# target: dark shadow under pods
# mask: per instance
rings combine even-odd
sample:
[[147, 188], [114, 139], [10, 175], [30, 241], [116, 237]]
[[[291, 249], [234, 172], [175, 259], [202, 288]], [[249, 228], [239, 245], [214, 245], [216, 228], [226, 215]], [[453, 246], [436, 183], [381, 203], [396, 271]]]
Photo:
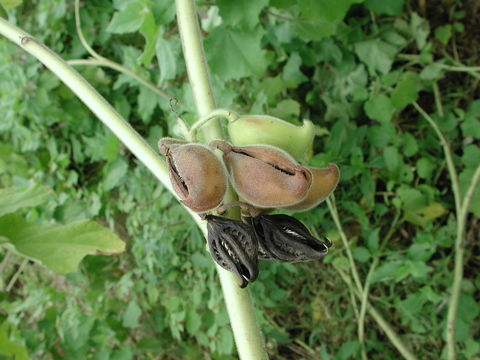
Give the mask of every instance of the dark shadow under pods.
[[245, 218], [252, 226], [259, 245], [258, 253], [259, 259], [270, 260], [277, 260], [283, 262], [297, 262], [318, 260], [327, 254], [331, 243], [326, 237], [324, 241], [319, 240], [311, 235], [305, 225], [298, 220], [290, 216], [282, 214], [274, 215], [261, 215]]
[[236, 220], [210, 215], [205, 216], [207, 223], [208, 237], [207, 239], [210, 253], [215, 262], [224, 269], [236, 273], [240, 278], [241, 282], [240, 287], [244, 288], [251, 282], [255, 281], [258, 275], [258, 257], [257, 259], [258, 244], [250, 225]]

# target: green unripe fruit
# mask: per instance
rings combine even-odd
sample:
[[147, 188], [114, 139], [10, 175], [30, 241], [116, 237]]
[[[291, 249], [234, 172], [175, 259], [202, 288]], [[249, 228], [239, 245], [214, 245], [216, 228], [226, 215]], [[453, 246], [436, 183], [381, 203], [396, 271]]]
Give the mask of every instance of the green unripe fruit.
[[255, 144], [265, 144], [274, 146], [284, 150], [297, 160], [303, 159], [307, 151], [312, 146], [314, 135], [314, 125], [310, 120], [304, 120], [303, 126], [297, 126], [275, 117], [264, 115], [244, 115], [233, 121], [228, 124], [228, 131], [232, 144], [236, 146], [241, 146]]

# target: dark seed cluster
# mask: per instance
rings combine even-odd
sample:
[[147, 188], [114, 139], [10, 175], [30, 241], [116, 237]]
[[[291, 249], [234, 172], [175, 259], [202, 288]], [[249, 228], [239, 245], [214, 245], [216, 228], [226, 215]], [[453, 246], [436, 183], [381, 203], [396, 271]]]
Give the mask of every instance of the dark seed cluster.
[[298, 220], [290, 216], [281, 214], [273, 215], [260, 214], [252, 217], [247, 217], [242, 221], [210, 215], [206, 215], [208, 234], [208, 243], [210, 252], [215, 262], [223, 268], [237, 274], [241, 280], [240, 287], [244, 288], [258, 277], [258, 259], [265, 260], [275, 260], [289, 263], [318, 260], [327, 254], [331, 243], [326, 237], [322, 241], [312, 236], [306, 227]]

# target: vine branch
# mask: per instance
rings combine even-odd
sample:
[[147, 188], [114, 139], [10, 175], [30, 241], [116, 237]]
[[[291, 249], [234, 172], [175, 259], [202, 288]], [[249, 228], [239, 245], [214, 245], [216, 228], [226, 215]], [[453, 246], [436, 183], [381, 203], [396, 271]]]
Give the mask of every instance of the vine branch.
[[143, 78], [134, 72], [120, 64], [112, 61], [96, 52], [88, 43], [85, 38], [81, 28], [80, 7], [79, 0], [75, 0], [74, 6], [75, 8], [75, 17], [76, 31], [83, 46], [92, 57], [92, 59], [77, 59], [68, 61], [68, 65], [76, 66], [80, 65], [87, 66], [97, 66], [110, 68], [131, 77], [160, 96], [169, 99], [174, 98], [174, 96], [169, 94]]

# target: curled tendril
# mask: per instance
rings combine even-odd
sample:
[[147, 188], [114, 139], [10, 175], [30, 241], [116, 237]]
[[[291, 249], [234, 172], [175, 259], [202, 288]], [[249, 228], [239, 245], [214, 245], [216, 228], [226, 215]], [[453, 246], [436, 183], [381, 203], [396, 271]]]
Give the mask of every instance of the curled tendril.
[[250, 225], [237, 220], [229, 219], [211, 215], [208, 215], [204, 217], [207, 221], [208, 239], [207, 238], [210, 253], [215, 262], [221, 267], [238, 275], [241, 281], [240, 287], [244, 288], [251, 282], [255, 281], [258, 275], [258, 243]]
[[327, 254], [330, 246], [332, 245], [330, 240], [324, 237], [323, 242], [312, 236], [306, 227], [298, 220], [290, 216], [281, 214], [274, 215], [261, 215], [246, 218], [246, 220], [253, 227], [256, 239], [259, 245], [258, 254], [259, 259], [268, 260], [275, 260], [292, 263], [295, 262], [318, 260]]

